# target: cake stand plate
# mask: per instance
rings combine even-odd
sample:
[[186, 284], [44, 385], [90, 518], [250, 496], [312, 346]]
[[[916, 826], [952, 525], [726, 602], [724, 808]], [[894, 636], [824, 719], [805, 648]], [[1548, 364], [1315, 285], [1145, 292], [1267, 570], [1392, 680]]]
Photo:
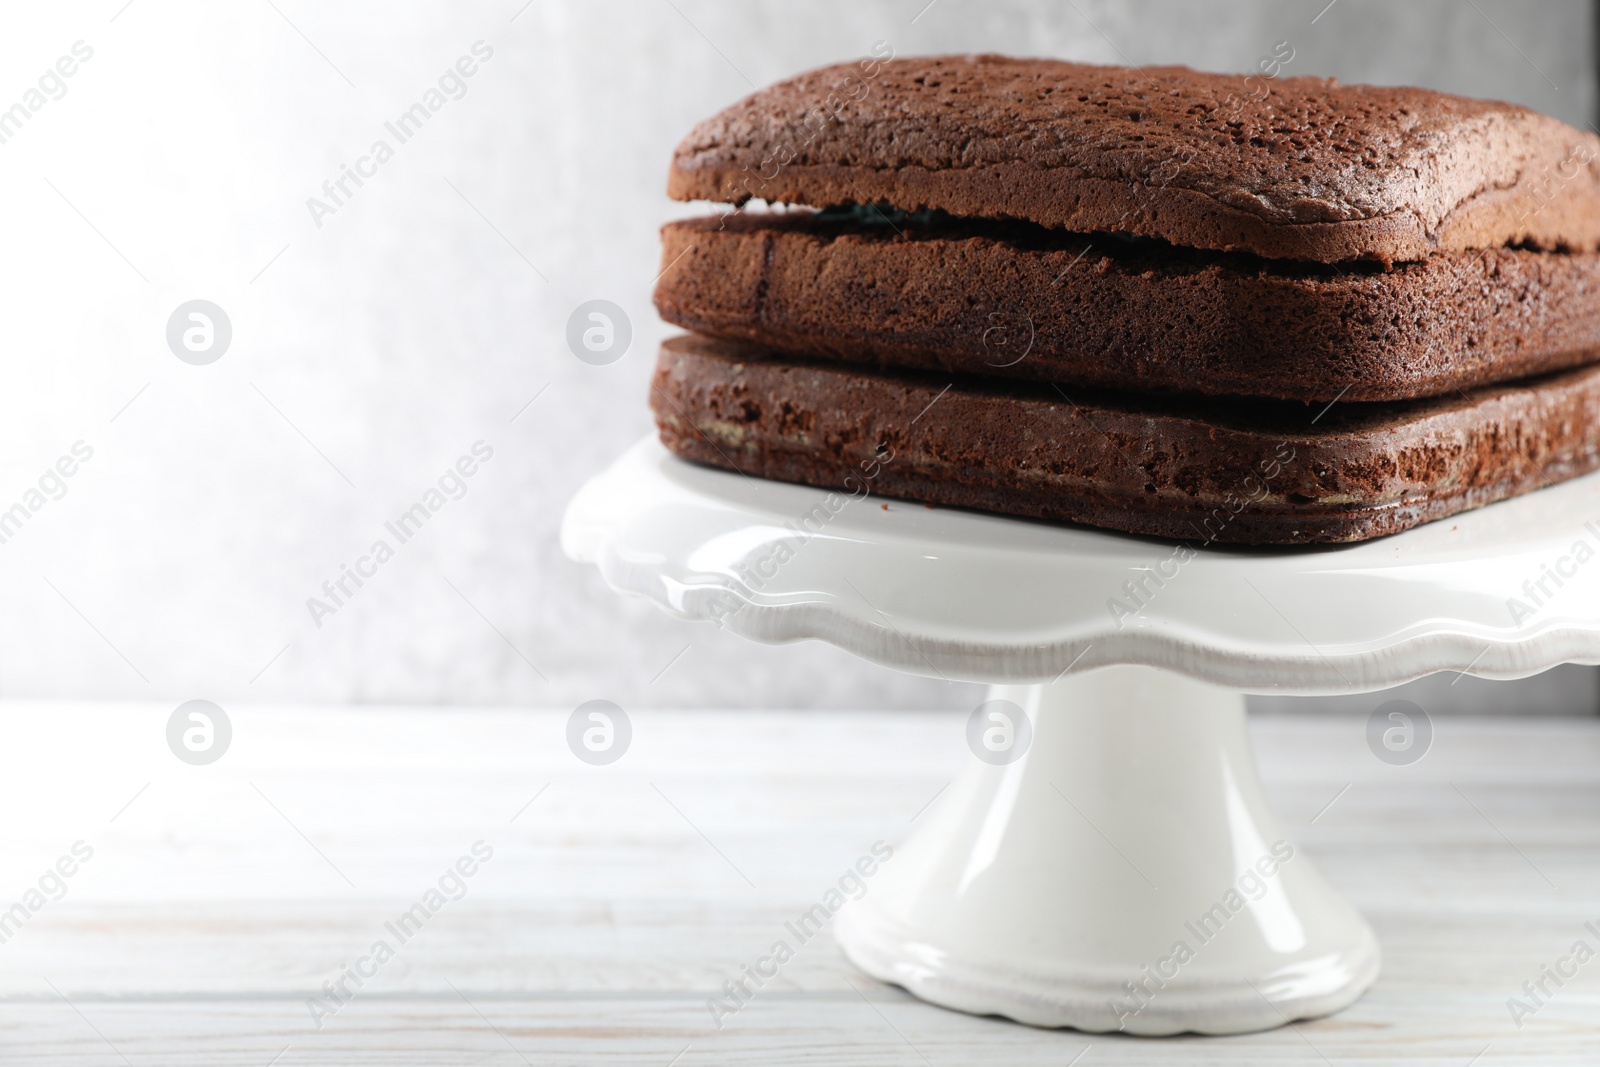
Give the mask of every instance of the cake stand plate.
[[[1376, 980], [1381, 955], [1371, 930], [1282, 831], [1266, 805], [1245, 734], [1243, 692], [1346, 693], [1380, 689], [1445, 669], [1511, 679], [1567, 662], [1600, 663], [1600, 476], [1587, 477], [1373, 542], [1286, 550], [1212, 548], [886, 500], [870, 494], [872, 471], [836, 493], [695, 466], [674, 458], [652, 438], [640, 442], [582, 488], [564, 515], [562, 545], [571, 558], [596, 564], [609, 585], [762, 642], [823, 639], [873, 662], [925, 676], [988, 682], [993, 689], [969, 722], [970, 763], [870, 883], [870, 892], [837, 915], [836, 938], [861, 969], [938, 1004], [1038, 1025], [1145, 1034], [1246, 1032], [1337, 1011]], [[1410, 738], [1404, 717], [1395, 721], [1394, 744]]]

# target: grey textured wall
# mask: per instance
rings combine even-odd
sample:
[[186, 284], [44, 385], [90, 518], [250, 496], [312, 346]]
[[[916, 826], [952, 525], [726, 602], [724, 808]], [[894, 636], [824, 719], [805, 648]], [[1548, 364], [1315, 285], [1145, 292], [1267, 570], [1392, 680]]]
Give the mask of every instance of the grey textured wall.
[[[630, 705], [970, 705], [973, 689], [897, 677], [823, 646], [756, 647], [617, 597], [558, 553], [560, 509], [582, 481], [648, 429], [644, 386], [661, 328], [648, 305], [659, 223], [685, 211], [662, 194], [669, 151], [691, 124], [758, 85], [889, 42], [899, 54], [985, 50], [1244, 71], [1282, 39], [1296, 50], [1288, 70], [1502, 96], [1583, 123], [1595, 109], [1588, 2], [1290, 2], [780, 2], [512, 0], [407, 6], [362, 2], [208, 5], [192, 0], [13, 7], [0, 42], [1, 91], [19, 96], [78, 39], [95, 49], [69, 84], [0, 149], [8, 219], [0, 270], [8, 301], [0, 412], [0, 498], [16, 498], [79, 439], [96, 450], [65, 493], [0, 549], [0, 689], [5, 695], [571, 703], [603, 695]], [[495, 450], [466, 488], [320, 628], [304, 604], [480, 439]], [[494, 50], [454, 99], [319, 226], [306, 205], [479, 39]], [[631, 353], [611, 367], [584, 366], [564, 348], [564, 323], [576, 304], [600, 296], [623, 304], [636, 326]], [[221, 304], [234, 324], [231, 350], [209, 367], [179, 363], [163, 337], [169, 314], [193, 297]]]

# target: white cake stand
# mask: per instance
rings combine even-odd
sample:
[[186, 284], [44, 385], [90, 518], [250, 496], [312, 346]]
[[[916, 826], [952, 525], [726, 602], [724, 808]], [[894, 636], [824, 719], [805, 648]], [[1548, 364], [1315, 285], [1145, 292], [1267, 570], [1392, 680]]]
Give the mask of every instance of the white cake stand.
[[1371, 929], [1301, 854], [1268, 810], [1245, 735], [1242, 692], [1343, 693], [1377, 690], [1445, 669], [1511, 679], [1567, 662], [1600, 662], [1600, 476], [1591, 476], [1377, 541], [1323, 549], [1176, 551], [1172, 543], [763, 481], [684, 463], [648, 438], [583, 487], [564, 515], [562, 545], [573, 559], [595, 563], [613, 588], [646, 596], [680, 617], [710, 620], [763, 643], [821, 638], [876, 663], [918, 674], [991, 683], [990, 704], [973, 714], [971, 763], [835, 924], [844, 951], [865, 971], [937, 1004], [1037, 1025], [1144, 1034], [1245, 1032], [1333, 1012], [1353, 1002], [1377, 977], [1381, 954]]

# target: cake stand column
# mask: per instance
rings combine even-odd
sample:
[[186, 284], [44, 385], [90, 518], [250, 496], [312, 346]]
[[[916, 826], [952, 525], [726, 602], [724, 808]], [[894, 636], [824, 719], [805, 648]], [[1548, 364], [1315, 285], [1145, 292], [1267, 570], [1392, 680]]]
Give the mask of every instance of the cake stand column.
[[989, 735], [985, 745], [871, 882], [868, 894], [838, 915], [836, 934], [846, 954], [865, 971], [934, 1003], [1037, 1025], [1144, 1034], [1247, 1032], [1336, 1011], [1354, 1001], [1377, 977], [1381, 955], [1370, 927], [1320, 875], [1268, 810], [1247, 739], [1243, 696], [1151, 667], [1109, 667], [1042, 685], [993, 687], [977, 733]]

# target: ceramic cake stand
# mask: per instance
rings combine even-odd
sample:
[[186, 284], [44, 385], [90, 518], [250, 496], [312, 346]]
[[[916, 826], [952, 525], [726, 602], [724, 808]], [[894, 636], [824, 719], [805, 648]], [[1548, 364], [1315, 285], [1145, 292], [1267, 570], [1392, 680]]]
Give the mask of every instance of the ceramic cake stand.
[[815, 490], [703, 468], [677, 460], [652, 439], [641, 442], [584, 487], [566, 511], [561, 540], [570, 557], [596, 564], [609, 585], [764, 643], [818, 638], [900, 671], [994, 686], [968, 725], [969, 763], [856, 900], [835, 918], [837, 940], [862, 970], [940, 1005], [1042, 1025], [1144, 1034], [1245, 1032], [1333, 1012], [1353, 1002], [1377, 977], [1381, 954], [1369, 925], [1328, 885], [1268, 810], [1245, 733], [1242, 692], [1349, 693], [1375, 690], [1448, 669], [1501, 679], [1523, 676], [1569, 661], [1600, 663], [1600, 477], [1592, 476], [1380, 540], [1349, 546], [1287, 550], [1180, 549], [1169, 542]]

